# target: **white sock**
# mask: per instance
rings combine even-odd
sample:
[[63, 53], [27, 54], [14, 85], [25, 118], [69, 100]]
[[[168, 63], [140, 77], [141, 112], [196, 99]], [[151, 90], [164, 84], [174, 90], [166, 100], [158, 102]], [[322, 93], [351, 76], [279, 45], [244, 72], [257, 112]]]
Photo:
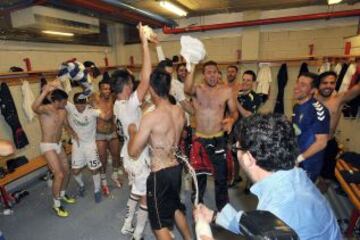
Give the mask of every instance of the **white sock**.
[[101, 184], [105, 186], [107, 185], [106, 174], [100, 174], [101, 178]]
[[130, 196], [127, 203], [127, 212], [125, 218], [125, 224], [131, 224], [135, 213], [136, 208], [139, 198], [136, 197], [132, 195], [130, 195]]
[[140, 204], [139, 209], [137, 212], [136, 227], [134, 231], [133, 236], [135, 240], [141, 239], [142, 235], [146, 225], [148, 217], [148, 211], [146, 206]]
[[56, 208], [61, 206], [61, 202], [59, 198], [53, 198], [54, 205], [52, 205]]
[[94, 175], [93, 176], [94, 188], [94, 192], [98, 192], [100, 191], [101, 179], [100, 174], [98, 173]]
[[64, 198], [65, 196], [65, 190], [61, 190], [63, 191], [60, 191], [60, 198]]
[[82, 180], [82, 175], [80, 172], [78, 175], [74, 175], [74, 178], [81, 188], [82, 187], [84, 186], [83, 178]]

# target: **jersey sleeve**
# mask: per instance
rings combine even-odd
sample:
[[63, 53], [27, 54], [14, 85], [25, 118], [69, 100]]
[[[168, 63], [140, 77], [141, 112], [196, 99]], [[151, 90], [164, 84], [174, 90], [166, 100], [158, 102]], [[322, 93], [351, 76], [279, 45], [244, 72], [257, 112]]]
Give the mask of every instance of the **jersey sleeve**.
[[97, 118], [100, 116], [101, 112], [101, 110], [100, 109], [96, 109], [94, 108], [90, 110], [91, 112], [91, 116]]
[[330, 129], [330, 116], [328, 110], [322, 105], [318, 102], [315, 102], [313, 105], [313, 120], [312, 129], [315, 135], [316, 134], [328, 134]]
[[75, 109], [75, 105], [72, 103], [68, 101], [65, 107], [66, 111], [71, 114], [74, 113]]
[[260, 95], [256, 94], [254, 95], [253, 106], [253, 111], [251, 112], [256, 113], [260, 107], [262, 103], [262, 97], [261, 99]]
[[178, 84], [174, 81], [179, 81], [175, 79], [172, 79], [171, 85], [171, 89], [170, 92], [175, 98], [177, 102], [180, 102], [186, 100], [186, 99], [184, 91], [184, 87], [180, 84]]

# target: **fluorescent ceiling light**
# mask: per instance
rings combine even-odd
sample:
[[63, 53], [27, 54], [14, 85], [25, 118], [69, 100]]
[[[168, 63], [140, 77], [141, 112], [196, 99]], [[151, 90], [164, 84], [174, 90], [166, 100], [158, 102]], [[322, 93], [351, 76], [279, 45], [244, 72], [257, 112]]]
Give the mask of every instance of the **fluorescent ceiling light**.
[[75, 35], [72, 33], [63, 32], [53, 31], [47, 30], [43, 30], [42, 33], [54, 35], [64, 36], [71, 37]]
[[160, 6], [180, 16], [186, 16], [187, 14], [188, 13], [179, 7], [168, 1], [160, 1]]
[[339, 3], [343, 1], [341, 0], [328, 0], [328, 5], [338, 4]]

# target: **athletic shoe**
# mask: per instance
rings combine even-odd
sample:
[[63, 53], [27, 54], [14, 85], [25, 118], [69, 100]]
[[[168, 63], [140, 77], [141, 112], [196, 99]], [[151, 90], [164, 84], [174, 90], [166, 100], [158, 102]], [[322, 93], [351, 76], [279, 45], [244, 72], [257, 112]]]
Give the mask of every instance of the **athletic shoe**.
[[72, 204], [76, 203], [76, 199], [67, 195], [66, 193], [64, 196], [64, 197], [61, 198], [62, 201], [68, 204]]
[[117, 187], [119, 188], [123, 187], [122, 186], [121, 182], [118, 176], [116, 175], [112, 175], [111, 178], [114, 182]]
[[125, 219], [125, 222], [123, 226], [122, 225], [121, 233], [124, 234], [133, 234], [134, 230], [135, 230], [131, 223], [127, 223]]
[[80, 186], [79, 189], [79, 195], [80, 197], [84, 197], [85, 195], [85, 187], [84, 186]]
[[133, 236], [131, 239], [132, 240], [144, 240], [144, 238], [143, 237], [137, 238]]
[[103, 195], [108, 196], [110, 195], [110, 191], [108, 186], [107, 185], [103, 185], [102, 188]]
[[94, 193], [94, 198], [96, 203], [100, 203], [101, 201], [101, 196], [102, 198], [101, 193], [102, 192], [98, 191]]
[[54, 212], [55, 210], [56, 215], [63, 218], [68, 217], [70, 213], [61, 206], [59, 207], [53, 207]]

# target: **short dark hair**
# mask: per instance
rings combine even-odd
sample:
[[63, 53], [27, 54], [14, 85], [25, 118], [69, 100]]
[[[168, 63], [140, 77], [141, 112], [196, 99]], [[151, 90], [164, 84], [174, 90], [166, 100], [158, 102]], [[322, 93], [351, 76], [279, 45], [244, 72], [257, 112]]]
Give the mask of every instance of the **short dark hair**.
[[333, 76], [335, 79], [336, 81], [337, 77], [337, 73], [333, 71], [326, 71], [322, 73], [318, 76], [319, 85], [322, 81], [322, 80], [329, 76]]
[[171, 82], [171, 75], [163, 69], [159, 68], [157, 68], [151, 73], [150, 78], [150, 85], [158, 96], [162, 98], [168, 98], [170, 90]]
[[86, 104], [87, 102], [86, 98], [79, 98], [82, 93], [80, 92], [76, 93], [75, 93], [73, 97], [73, 100], [74, 104]]
[[235, 72], [238, 72], [238, 67], [234, 65], [229, 65], [227, 68], [227, 69], [232, 68], [233, 68], [237, 71]]
[[176, 69], [176, 71], [178, 71], [180, 67], [186, 67], [186, 64], [184, 63], [179, 63], [181, 64], [177, 64]]
[[105, 84], [109, 84], [111, 87], [111, 78], [108, 72], [104, 72], [101, 82], [100, 80], [98, 84], [100, 90], [101, 86], [101, 85]]
[[273, 113], [268, 113], [266, 114], [255, 114], [241, 120], [235, 128], [235, 136], [241, 147], [245, 150], [250, 152], [255, 159], [258, 166], [268, 171], [288, 170], [294, 168], [296, 158], [299, 152], [295, 134], [292, 124], [284, 115]]
[[302, 77], [300, 76], [306, 77], [312, 79], [311, 86], [313, 88], [318, 88], [319, 84], [319, 76], [317, 74], [310, 72], [302, 72], [304, 73], [300, 73], [298, 78]]
[[206, 62], [205, 62], [203, 66], [202, 71], [204, 73], [206, 67], [209, 66], [215, 66], [218, 70], [218, 66], [217, 62], [211, 60]]
[[165, 67], [173, 67], [173, 61], [168, 58], [163, 59], [165, 60], [160, 61], [158, 65], [157, 64], [157, 68], [160, 68], [165, 69]]
[[129, 84], [132, 83], [134, 78], [130, 72], [126, 69], [119, 69], [112, 73], [111, 78], [111, 87], [113, 92], [115, 92], [115, 94], [121, 93], [123, 90], [124, 86]]
[[51, 92], [51, 100], [52, 102], [56, 101], [67, 100], [68, 98], [68, 94], [64, 91], [60, 89], [56, 89]]
[[252, 80], [253, 82], [256, 81], [257, 77], [254, 71], [250, 70], [246, 70], [243, 74], [243, 75], [247, 74], [252, 76]]

